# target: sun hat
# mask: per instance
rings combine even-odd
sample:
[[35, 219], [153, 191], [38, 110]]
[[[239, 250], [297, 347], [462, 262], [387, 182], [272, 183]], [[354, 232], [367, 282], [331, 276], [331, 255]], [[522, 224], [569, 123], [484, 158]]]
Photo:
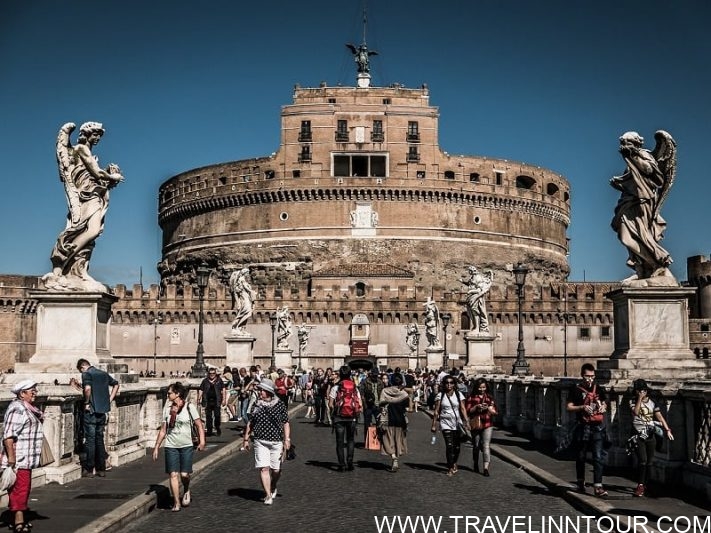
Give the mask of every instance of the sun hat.
[[262, 378], [260, 382], [255, 386], [258, 388], [264, 390], [272, 394], [275, 394], [275, 387], [274, 382], [270, 379], [266, 378]]
[[13, 386], [11, 390], [14, 394], [18, 394], [22, 391], [33, 388], [37, 385], [36, 381], [29, 379], [24, 380], [20, 381]]

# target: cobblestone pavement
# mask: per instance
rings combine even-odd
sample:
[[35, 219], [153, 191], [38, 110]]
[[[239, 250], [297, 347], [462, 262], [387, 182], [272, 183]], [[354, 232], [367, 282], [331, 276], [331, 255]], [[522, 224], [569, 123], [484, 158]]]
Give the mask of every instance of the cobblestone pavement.
[[[496, 458], [492, 458], [491, 477], [486, 478], [472, 471], [471, 447], [463, 447], [459, 473], [451, 479], [445, 475], [444, 446], [440, 434], [435, 445], [431, 445], [430, 418], [422, 413], [411, 413], [408, 440], [409, 454], [402, 458], [400, 471], [392, 474], [385, 468], [390, 462], [378, 452], [356, 448], [355, 471], [340, 473], [336, 471], [335, 437], [328, 427], [315, 427], [299, 415], [292, 418], [292, 436], [297, 448], [297, 458], [285, 464], [276, 499], [272, 507], [262, 504], [263, 494], [251, 453], [243, 453], [213, 465], [212, 471], [193, 483], [193, 504], [176, 514], [159, 508], [122, 531], [129, 532], [149, 532], [201, 531], [209, 528], [220, 531], [249, 531], [253, 533], [314, 533], [347, 530], [362, 532], [390, 531], [468, 533], [483, 531], [485, 517], [504, 519], [513, 515], [530, 517], [531, 526], [522, 522], [484, 531], [527, 531], [549, 533], [550, 527], [541, 528], [542, 517], [569, 517], [573, 520], [582, 515], [562, 499], [549, 494], [545, 487], [517, 468]], [[397, 522], [394, 528], [379, 528], [383, 517], [421, 517], [430, 520], [428, 530], [421, 521], [413, 528]], [[463, 518], [456, 520], [451, 516], [478, 517], [479, 526], [467, 528]], [[594, 520], [588, 527], [582, 518], [580, 532], [591, 533], [597, 531]], [[362, 442], [361, 425], [356, 442]]]

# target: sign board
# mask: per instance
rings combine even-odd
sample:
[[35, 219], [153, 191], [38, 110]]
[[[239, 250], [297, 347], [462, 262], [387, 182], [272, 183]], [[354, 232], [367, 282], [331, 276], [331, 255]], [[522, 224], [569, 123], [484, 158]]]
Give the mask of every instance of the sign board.
[[351, 341], [350, 350], [352, 357], [368, 357], [368, 351], [369, 341], [364, 341], [354, 340]]
[[459, 354], [453, 353], [449, 353], [448, 355], [448, 359], [453, 360], [459, 359]]

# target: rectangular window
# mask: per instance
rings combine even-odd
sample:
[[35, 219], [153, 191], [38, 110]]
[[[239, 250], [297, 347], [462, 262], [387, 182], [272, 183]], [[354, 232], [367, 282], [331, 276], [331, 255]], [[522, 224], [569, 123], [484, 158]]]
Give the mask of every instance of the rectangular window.
[[601, 326], [601, 332], [600, 334], [602, 339], [609, 339], [611, 336], [611, 327], [609, 326]]
[[495, 184], [498, 185], [502, 185], [503, 181], [503, 172], [495, 171]]
[[350, 156], [344, 156], [338, 155], [334, 157], [334, 177], [350, 177]]
[[336, 103], [336, 99], [334, 98], [328, 98], [328, 103], [330, 104], [334, 104]]
[[390, 105], [391, 103], [391, 99], [389, 98], [384, 98], [382, 102], [385, 105]]
[[426, 172], [424, 171], [417, 171], [416, 173], [416, 177], [419, 179], [425, 179], [426, 177]]
[[407, 142], [419, 142], [420, 139], [418, 122], [414, 121], [408, 121], [407, 138]]
[[333, 154], [333, 177], [373, 177], [382, 178], [387, 177], [387, 156], [382, 155], [344, 154]]
[[337, 127], [335, 137], [336, 142], [348, 142], [348, 124], [347, 120], [337, 120]]
[[418, 148], [415, 146], [410, 146], [408, 152], [407, 157], [407, 161], [410, 162], [415, 162], [419, 161], [419, 157]]
[[366, 177], [369, 175], [368, 168], [368, 156], [352, 156], [352, 176], [357, 177]]
[[301, 171], [299, 170], [292, 170], [292, 177], [295, 178], [300, 178], [301, 174]]
[[373, 127], [371, 133], [371, 142], [384, 142], [384, 137], [383, 124], [382, 120], [373, 120]]
[[370, 175], [374, 177], [379, 177], [381, 178], [386, 177], [386, 156], [370, 156]]
[[310, 145], [302, 145], [301, 150], [301, 152], [299, 156], [299, 161], [302, 162], [307, 162], [311, 161], [311, 149]]
[[590, 328], [585, 326], [579, 328], [579, 334], [578, 336], [580, 340], [590, 340], [591, 338], [590, 332]]
[[700, 331], [703, 332], [709, 332], [709, 325], [708, 323], [704, 323], [700, 325]]
[[312, 140], [311, 121], [309, 120], [305, 120], [301, 122], [301, 126], [299, 134], [299, 142], [309, 142]]

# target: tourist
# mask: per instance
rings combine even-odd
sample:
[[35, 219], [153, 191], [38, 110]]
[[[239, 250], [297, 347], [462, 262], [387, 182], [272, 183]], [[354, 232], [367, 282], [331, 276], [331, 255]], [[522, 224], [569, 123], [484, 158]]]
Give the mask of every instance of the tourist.
[[468, 427], [467, 416], [465, 408], [465, 399], [457, 389], [457, 379], [451, 376], [447, 376], [442, 379], [443, 392], [438, 393], [435, 403], [431, 432], [436, 433], [438, 423], [444, 439], [446, 451], [447, 475], [451, 477], [457, 473], [458, 469], [457, 464], [460, 452], [461, 441], [459, 435], [459, 427]]
[[608, 493], [603, 486], [603, 447], [606, 440], [606, 433], [604, 415], [607, 409], [607, 396], [604, 388], [595, 383], [595, 369], [592, 364], [588, 363], [581, 366], [582, 380], [570, 388], [568, 395], [567, 411], [576, 413], [577, 423], [574, 433], [574, 445], [577, 453], [576, 462], [576, 471], [577, 487], [581, 493], [586, 493], [585, 476], [586, 456], [588, 451], [592, 451], [594, 494], [599, 497], [606, 497]]
[[205, 412], [207, 436], [213, 436], [213, 426], [218, 436], [221, 436], [221, 408], [226, 405], [227, 393], [222, 380], [219, 376], [215, 367], [210, 367], [208, 374], [202, 381], [198, 390], [198, 403], [203, 407]]
[[629, 402], [634, 416], [632, 421], [635, 437], [637, 463], [637, 486], [633, 494], [637, 497], [641, 497], [645, 495], [647, 484], [650, 477], [656, 442], [657, 429], [670, 440], [674, 440], [671, 430], [659, 407], [650, 397], [650, 391], [645, 380], [639, 378], [633, 382], [634, 398]]
[[[197, 450], [202, 451], [205, 447], [205, 431], [197, 407], [187, 402], [188, 388], [179, 382], [170, 385], [167, 392], [168, 400], [165, 405], [163, 411], [161, 428], [157, 436], [152, 455], [153, 461], [158, 460], [158, 451], [164, 440], [165, 471], [170, 477], [169, 481], [173, 502], [171, 510], [175, 512], [180, 511], [181, 507], [187, 507], [191, 504], [190, 475], [192, 473], [194, 444], [192, 437], [192, 425], [198, 430], [199, 442]], [[183, 489], [182, 500], [180, 494], [180, 484], [181, 480]]]
[[305, 404], [307, 408], [305, 416], [307, 419], [315, 417], [314, 396], [313, 386], [314, 384], [312, 372], [308, 372], [307, 379], [303, 388], [303, 395]]
[[362, 386], [362, 395], [364, 402], [363, 420], [364, 430], [364, 435], [368, 435], [368, 427], [372, 425], [377, 416], [380, 411], [379, 402], [380, 396], [386, 385], [380, 380], [378, 368], [373, 367]]
[[402, 375], [395, 372], [392, 377], [392, 385], [383, 389], [379, 399], [379, 405], [387, 409], [387, 426], [381, 429], [381, 453], [391, 458], [390, 472], [397, 472], [399, 468], [399, 458], [407, 452], [407, 429], [408, 423], [406, 412], [410, 408], [411, 401], [407, 392], [403, 390], [404, 386]]
[[318, 368], [314, 377], [312, 390], [314, 399], [315, 411], [315, 419], [314, 424], [318, 426], [326, 423], [326, 403], [325, 390], [328, 386], [323, 368]]
[[288, 414], [285, 404], [275, 396], [274, 382], [267, 378], [263, 378], [256, 386], [259, 391], [259, 399], [254, 406], [250, 414], [244, 437], [244, 447], [248, 450], [250, 446], [250, 439], [253, 440], [255, 467], [260, 470], [260, 477], [265, 493], [264, 505], [271, 505], [277, 494], [277, 486], [281, 473], [281, 464], [283, 451], [290, 449], [290, 428]]
[[466, 409], [469, 416], [472, 435], [473, 449], [473, 471], [479, 473], [479, 457], [480, 451], [483, 455], [483, 475], [489, 478], [490, 474], [489, 468], [490, 466], [490, 444], [493, 431], [493, 424], [492, 417], [496, 415], [497, 411], [495, 401], [489, 389], [488, 383], [484, 378], [480, 378], [475, 381], [471, 394], [468, 398], [466, 404]]
[[[328, 402], [329, 408], [333, 413], [333, 422], [336, 439], [336, 448], [339, 465], [338, 469], [340, 472], [353, 470], [356, 426], [359, 414], [362, 410], [362, 402], [359, 390], [351, 378], [351, 372], [350, 367], [344, 365], [339, 370], [339, 382], [330, 389]], [[344, 455], [344, 446], [348, 451]]]
[[84, 396], [85, 407], [83, 413], [83, 422], [86, 454], [81, 477], [106, 477], [106, 453], [104, 436], [111, 405], [119, 390], [119, 383], [108, 373], [93, 366], [85, 359], [78, 359], [76, 367], [82, 374], [82, 388]]
[[21, 533], [31, 532], [32, 524], [25, 521], [25, 514], [28, 510], [28, 504], [32, 481], [32, 469], [39, 467], [43, 440], [43, 413], [35, 407], [37, 392], [37, 383], [29, 378], [15, 384], [11, 389], [16, 397], [10, 402], [4, 415], [2, 468], [14, 468], [16, 472], [16, 481], [8, 490], [8, 507], [10, 512], [14, 514], [14, 525], [10, 527], [14, 532]]

